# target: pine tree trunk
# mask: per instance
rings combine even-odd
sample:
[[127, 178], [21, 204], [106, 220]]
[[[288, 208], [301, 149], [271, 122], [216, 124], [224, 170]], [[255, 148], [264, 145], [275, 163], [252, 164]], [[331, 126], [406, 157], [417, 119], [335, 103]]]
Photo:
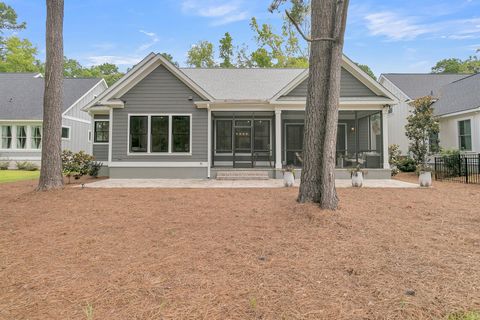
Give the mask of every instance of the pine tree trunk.
[[[340, 83], [343, 43], [343, 35], [345, 31], [346, 13], [348, 6], [348, 1], [326, 0], [312, 0], [311, 5], [311, 36], [313, 40], [310, 46], [310, 64], [305, 119], [304, 144], [304, 160], [298, 202], [318, 202], [322, 208], [331, 209], [337, 209], [338, 199], [335, 188], [335, 161]], [[335, 38], [335, 41], [322, 40], [318, 42], [318, 38]]]
[[63, 187], [62, 165], [61, 154], [61, 140], [63, 93], [63, 30], [64, 0], [47, 0], [46, 45], [45, 81], [44, 98], [43, 123], [42, 150], [42, 157], [40, 178], [37, 191], [44, 191]]

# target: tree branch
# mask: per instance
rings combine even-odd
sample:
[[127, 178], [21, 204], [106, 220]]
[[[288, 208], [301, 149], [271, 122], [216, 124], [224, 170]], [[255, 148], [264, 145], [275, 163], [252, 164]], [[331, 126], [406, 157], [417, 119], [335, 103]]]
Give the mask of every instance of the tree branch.
[[305, 35], [298, 24], [293, 18], [287, 10], [285, 10], [285, 12], [287, 16], [303, 39], [308, 42], [325, 41], [331, 41], [335, 42], [337, 40], [334, 38], [327, 37], [317, 38], [311, 38]]

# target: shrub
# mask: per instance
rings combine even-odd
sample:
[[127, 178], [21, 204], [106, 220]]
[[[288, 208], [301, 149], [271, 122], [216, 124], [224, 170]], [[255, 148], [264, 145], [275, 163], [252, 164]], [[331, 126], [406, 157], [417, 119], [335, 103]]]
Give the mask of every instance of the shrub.
[[0, 170], [8, 170], [9, 166], [9, 162], [7, 161], [3, 162], [0, 162]]
[[456, 177], [461, 175], [462, 171], [461, 152], [458, 150], [442, 150], [440, 155], [442, 159], [444, 167], [444, 168], [448, 173], [451, 176]]
[[70, 179], [73, 175], [75, 179], [79, 179], [80, 177], [89, 173], [91, 165], [93, 161], [94, 157], [82, 151], [75, 153], [69, 150], [64, 150], [62, 153], [62, 167], [63, 173]]
[[415, 160], [409, 157], [405, 157], [405, 158], [399, 160], [398, 163], [398, 169], [403, 172], [415, 172], [416, 170], [416, 165]]
[[391, 176], [396, 176], [399, 172], [398, 165], [398, 161], [399, 163], [401, 153], [399, 149], [399, 145], [395, 144], [391, 144], [388, 149], [389, 155], [389, 162], [391, 169]]
[[38, 170], [38, 166], [35, 164], [30, 162], [24, 161], [26, 162], [16, 162], [17, 169], [20, 170], [30, 171], [34, 171]]
[[94, 162], [91, 162], [89, 170], [89, 175], [96, 178], [97, 177], [98, 177], [99, 172], [103, 164], [102, 162], [92, 161]]

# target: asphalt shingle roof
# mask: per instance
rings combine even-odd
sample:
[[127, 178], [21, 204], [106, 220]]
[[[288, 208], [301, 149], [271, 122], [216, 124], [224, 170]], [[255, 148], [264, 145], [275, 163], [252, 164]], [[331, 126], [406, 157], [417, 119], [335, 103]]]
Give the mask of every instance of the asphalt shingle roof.
[[446, 85], [469, 76], [468, 74], [402, 74], [393, 73], [389, 74], [382, 74], [386, 78], [412, 99], [420, 98], [421, 97], [431, 95], [437, 98], [440, 94], [439, 89]]
[[439, 116], [452, 113], [478, 108], [480, 107], [480, 74], [475, 74], [449, 84], [444, 86], [440, 89], [440, 93], [439, 100], [433, 104], [435, 114]]
[[221, 68], [205, 69], [181, 68], [181, 71], [216, 99], [221, 100], [266, 100], [270, 99], [306, 69], [227, 69]]
[[[42, 120], [43, 114], [44, 78], [34, 76], [37, 74], [19, 73], [0, 73], [0, 120]], [[77, 78], [68, 78], [64, 80], [64, 99], [63, 112], [67, 109], [96, 84], [100, 81], [100, 79], [90, 78], [91, 79]]]

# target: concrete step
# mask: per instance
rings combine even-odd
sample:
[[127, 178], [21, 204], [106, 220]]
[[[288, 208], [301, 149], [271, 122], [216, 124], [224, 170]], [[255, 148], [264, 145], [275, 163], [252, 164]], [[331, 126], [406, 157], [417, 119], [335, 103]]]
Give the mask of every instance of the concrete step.
[[217, 172], [216, 180], [266, 180], [270, 179], [268, 171], [248, 170], [234, 170], [230, 171], [221, 171]]

